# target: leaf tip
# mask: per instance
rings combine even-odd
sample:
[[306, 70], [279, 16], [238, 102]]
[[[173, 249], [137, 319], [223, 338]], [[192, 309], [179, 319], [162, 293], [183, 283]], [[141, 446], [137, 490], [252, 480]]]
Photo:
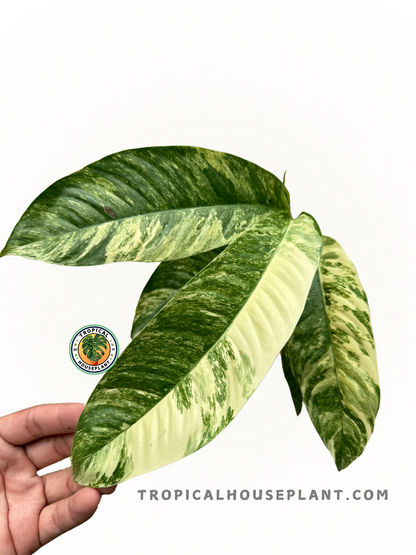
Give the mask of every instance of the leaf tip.
[[343, 453], [340, 454], [335, 456], [334, 458], [336, 466], [339, 472], [347, 468], [354, 461], [356, 457], [350, 458], [352, 457], [344, 457]]

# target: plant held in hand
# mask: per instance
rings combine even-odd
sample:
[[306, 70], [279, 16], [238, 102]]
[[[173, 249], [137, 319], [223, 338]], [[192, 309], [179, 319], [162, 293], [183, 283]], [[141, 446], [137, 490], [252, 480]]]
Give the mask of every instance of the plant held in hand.
[[123, 261], [161, 261], [139, 298], [132, 328], [132, 342], [96, 386], [80, 418], [71, 455], [75, 480], [81, 484], [96, 487], [109, 486], [180, 459], [205, 445], [229, 424], [258, 386], [280, 351], [284, 370], [298, 414], [304, 403], [315, 427], [341, 470], [362, 453], [372, 432], [379, 405], [379, 391], [375, 349], [367, 299], [355, 269], [338, 243], [329, 237], [323, 237], [314, 218], [304, 212], [294, 220], [290, 212], [290, 196], [283, 182], [257, 165], [228, 154], [192, 147], [156, 147], [125, 151], [108, 156], [52, 184], [30, 205], [16, 226], [0, 256], [16, 255], [57, 264], [77, 266]]

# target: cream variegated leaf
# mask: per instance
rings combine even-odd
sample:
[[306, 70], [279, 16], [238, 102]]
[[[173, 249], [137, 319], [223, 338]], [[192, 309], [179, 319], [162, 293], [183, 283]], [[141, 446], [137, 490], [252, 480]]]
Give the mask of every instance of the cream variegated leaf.
[[374, 423], [379, 406], [380, 394], [375, 347], [367, 298], [354, 266], [338, 243], [332, 238], [324, 237], [321, 260], [312, 284], [304, 310], [292, 336], [282, 351], [282, 362], [298, 411], [299, 405], [299, 391], [313, 423], [320, 436], [334, 458], [338, 469], [344, 469], [362, 453], [374, 428]]
[[272, 174], [252, 163], [232, 155], [200, 148], [173, 146], [146, 148], [124, 151], [106, 157], [54, 183], [35, 199], [18, 222], [0, 256], [15, 255], [62, 265], [85, 266], [124, 261], [158, 261], [182, 258], [228, 244], [261, 218], [275, 210], [290, 213], [288, 192], [282, 182]]
[[[316, 222], [306, 213], [293, 220], [280, 211], [267, 216], [236, 239], [174, 294], [136, 336], [112, 368], [102, 378], [89, 399], [78, 424], [71, 457], [75, 479], [78, 483], [96, 487], [109, 486], [173, 462], [197, 450], [213, 439], [235, 416], [254, 391], [289, 338], [302, 312], [319, 259], [323, 239]], [[143, 307], [143, 314], [151, 315], [153, 311]]]

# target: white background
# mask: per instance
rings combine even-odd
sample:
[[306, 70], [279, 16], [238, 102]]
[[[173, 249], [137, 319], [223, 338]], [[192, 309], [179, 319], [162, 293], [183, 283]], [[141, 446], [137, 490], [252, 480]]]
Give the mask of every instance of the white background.
[[[121, 484], [115, 494], [103, 500], [92, 520], [41, 549], [43, 554], [125, 553], [218, 554], [259, 551], [263, 553], [364, 554], [379, 552], [398, 555], [415, 553], [414, 515], [415, 489], [414, 403], [415, 377], [414, 281], [415, 99], [416, 14], [413, 0], [241, 1], [26, 1], [2, 3], [0, 18], [1, 83], [0, 92], [0, 243], [3, 248], [15, 224], [32, 200], [54, 181], [114, 151], [145, 146], [183, 144], [230, 152], [257, 163], [280, 177], [286, 169], [294, 216], [305, 210], [317, 218], [323, 232], [337, 239], [355, 263], [369, 298], [378, 354], [382, 399], [375, 431], [363, 455], [340, 474], [305, 413], [296, 418], [279, 359], [235, 421], [210, 444], [184, 460]], [[69, 359], [67, 346], [74, 332], [84, 324], [97, 323], [107, 326], [118, 336], [122, 351], [127, 346], [136, 300], [156, 264], [124, 263], [86, 268], [59, 267], [14, 257], [0, 259], [1, 363], [0, 414], [6, 414], [38, 403], [86, 401], [99, 378], [78, 372]], [[335, 501], [140, 502], [137, 489], [172, 489], [343, 489], [346, 496], [356, 489], [388, 489], [389, 501]]]

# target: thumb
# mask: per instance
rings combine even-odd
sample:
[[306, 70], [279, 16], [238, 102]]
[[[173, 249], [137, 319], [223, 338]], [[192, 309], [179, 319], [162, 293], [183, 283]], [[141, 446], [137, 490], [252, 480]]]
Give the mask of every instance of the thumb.
[[40, 514], [39, 523], [39, 533], [41, 545], [44, 545], [64, 533], [74, 528], [88, 520], [95, 512], [101, 499], [101, 494], [97, 489], [91, 488], [83, 488], [71, 496], [51, 504], [45, 507]]

